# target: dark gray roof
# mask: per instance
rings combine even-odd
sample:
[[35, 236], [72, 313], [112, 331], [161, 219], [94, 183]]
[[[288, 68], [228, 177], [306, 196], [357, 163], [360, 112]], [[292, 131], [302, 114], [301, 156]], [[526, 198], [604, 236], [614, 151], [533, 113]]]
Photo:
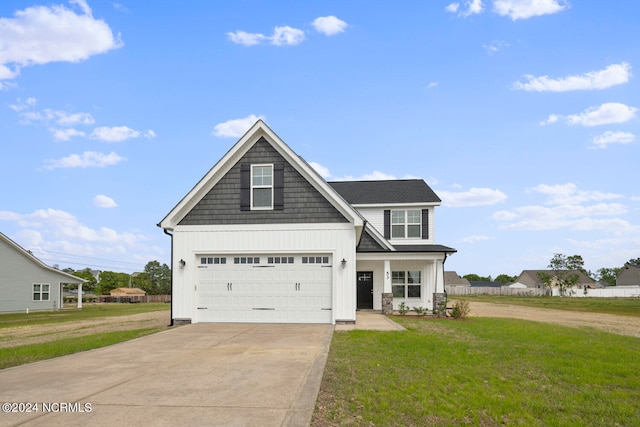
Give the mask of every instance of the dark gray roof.
[[328, 182], [346, 201], [353, 205], [364, 204], [414, 203], [437, 203], [441, 202], [440, 198], [434, 192], [423, 179], [407, 179], [405, 180], [358, 181], [338, 181]]

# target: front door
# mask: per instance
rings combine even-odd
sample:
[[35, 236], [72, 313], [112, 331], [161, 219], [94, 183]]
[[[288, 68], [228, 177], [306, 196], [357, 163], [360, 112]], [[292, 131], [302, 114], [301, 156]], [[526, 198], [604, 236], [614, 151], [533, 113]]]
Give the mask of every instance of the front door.
[[373, 309], [373, 272], [357, 272], [357, 309]]

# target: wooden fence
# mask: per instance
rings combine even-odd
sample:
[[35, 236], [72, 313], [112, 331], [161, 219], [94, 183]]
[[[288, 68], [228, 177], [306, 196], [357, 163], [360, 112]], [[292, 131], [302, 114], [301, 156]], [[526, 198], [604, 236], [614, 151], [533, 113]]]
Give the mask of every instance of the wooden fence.
[[105, 295], [99, 296], [99, 302], [109, 302], [132, 303], [141, 303], [156, 302], [171, 303], [171, 295], [156, 295], [134, 296], [128, 296], [114, 297]]

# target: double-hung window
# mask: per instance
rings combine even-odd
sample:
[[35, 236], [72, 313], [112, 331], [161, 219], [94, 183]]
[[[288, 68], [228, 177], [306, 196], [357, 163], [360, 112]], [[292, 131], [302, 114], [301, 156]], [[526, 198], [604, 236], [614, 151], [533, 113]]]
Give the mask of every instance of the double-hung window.
[[50, 299], [50, 285], [48, 284], [33, 284], [33, 301], [49, 301]]
[[417, 209], [418, 210], [395, 210], [391, 212], [391, 238], [421, 238], [421, 210]]
[[251, 166], [251, 209], [273, 209], [273, 165], [264, 165], [259, 164]]
[[421, 271], [392, 271], [392, 292], [394, 298], [421, 298]]

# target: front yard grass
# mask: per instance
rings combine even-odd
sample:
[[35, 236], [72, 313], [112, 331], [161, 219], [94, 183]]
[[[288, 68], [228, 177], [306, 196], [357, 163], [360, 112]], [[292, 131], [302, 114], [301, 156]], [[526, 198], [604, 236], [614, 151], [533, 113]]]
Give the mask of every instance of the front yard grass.
[[640, 376], [640, 339], [586, 329], [579, 329], [513, 319], [476, 318], [463, 321], [409, 317], [393, 318], [408, 329], [404, 332], [352, 331], [334, 333], [332, 344], [314, 414], [312, 426], [376, 425], [385, 426], [521, 425], [528, 426], [618, 426], [636, 425], [640, 417]]
[[25, 345], [13, 347], [0, 348], [0, 369], [16, 366], [79, 352], [107, 346], [133, 339], [161, 331], [163, 328], [148, 328], [144, 329], [139, 329], [107, 332], [71, 338], [67, 338], [43, 343]]
[[466, 295], [462, 296], [452, 295], [449, 298], [453, 300], [457, 299], [462, 300], [492, 303], [499, 304], [520, 305], [537, 308], [544, 308], [597, 313], [623, 315], [640, 317], [640, 298], [603, 298], [581, 297], [541, 297], [519, 296], [481, 295]]

